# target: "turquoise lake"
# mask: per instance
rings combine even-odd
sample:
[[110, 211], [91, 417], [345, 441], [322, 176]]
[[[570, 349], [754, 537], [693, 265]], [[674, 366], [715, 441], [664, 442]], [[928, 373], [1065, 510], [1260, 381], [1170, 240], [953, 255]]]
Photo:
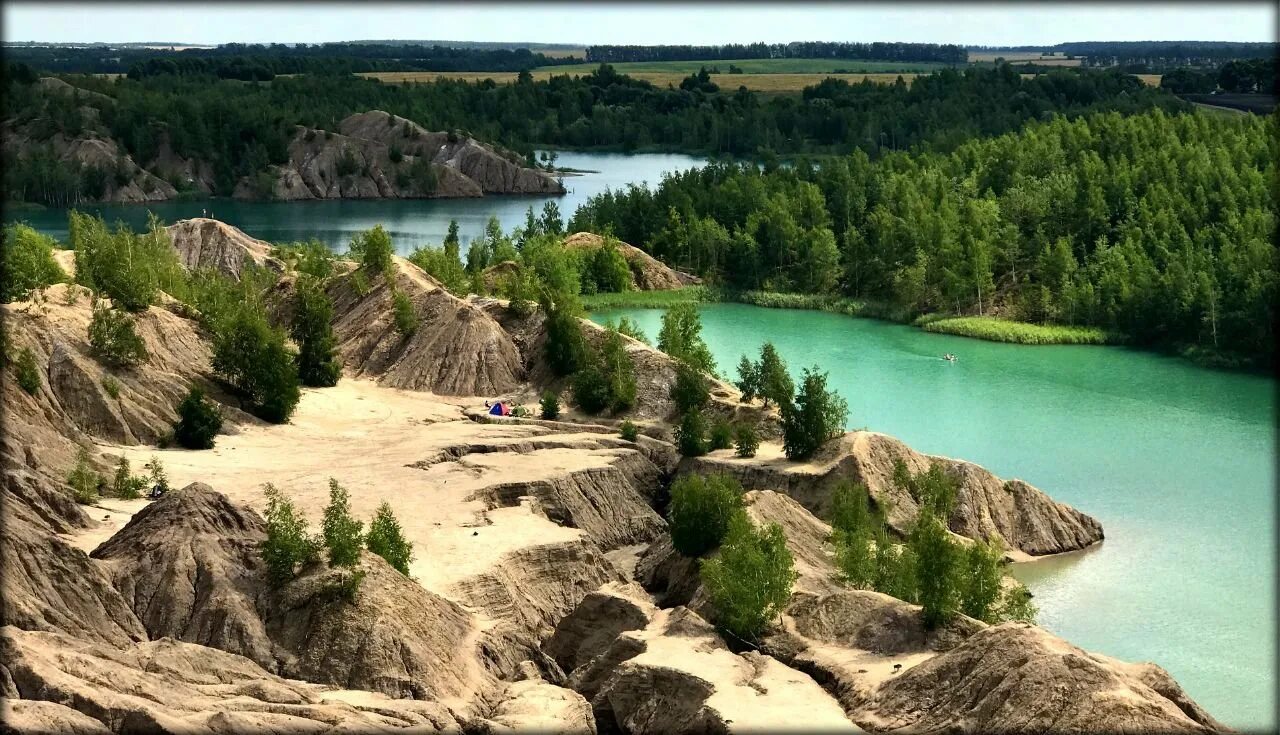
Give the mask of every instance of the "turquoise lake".
[[[1132, 661], [1153, 661], [1169, 670], [1195, 700], [1228, 725], [1245, 730], [1274, 729], [1275, 382], [1266, 377], [1208, 370], [1175, 358], [1113, 347], [1009, 345], [929, 333], [902, 325], [826, 313], [712, 303], [701, 307], [703, 333], [721, 372], [732, 375], [741, 354], [756, 356], [764, 340], [772, 340], [794, 374], [814, 364], [829, 372], [829, 384], [849, 401], [849, 429], [864, 428], [897, 436], [919, 451], [973, 461], [1006, 478], [1021, 478], [1101, 521], [1107, 540], [1089, 551], [1016, 566], [1013, 573], [1033, 590], [1041, 625], [1084, 648]], [[654, 308], [593, 311], [596, 322], [628, 315], [656, 340], [662, 312]], [[959, 356], [954, 364], [939, 359], [947, 351]]]

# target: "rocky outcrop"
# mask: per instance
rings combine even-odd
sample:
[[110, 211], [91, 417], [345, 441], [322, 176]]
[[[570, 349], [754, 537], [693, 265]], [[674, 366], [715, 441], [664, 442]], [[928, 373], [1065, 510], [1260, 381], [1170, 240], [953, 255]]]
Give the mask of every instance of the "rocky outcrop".
[[875, 503], [888, 504], [888, 524], [903, 535], [915, 521], [920, 501], [893, 483], [894, 462], [901, 459], [912, 473], [925, 471], [932, 462], [940, 462], [958, 485], [957, 504], [948, 522], [952, 532], [971, 538], [1000, 537], [1015, 560], [1081, 549], [1103, 540], [1102, 527], [1095, 519], [1053, 499], [1020, 480], [1004, 481], [974, 463], [920, 454], [890, 436], [862, 431], [849, 433], [825, 447], [807, 463], [790, 462], [776, 453], [761, 452], [755, 459], [740, 459], [723, 452], [685, 461], [681, 471], [704, 473], [725, 472], [737, 478], [746, 489], [774, 489], [788, 494], [819, 518], [829, 517], [833, 490], [840, 482], [863, 482]]
[[141, 732], [188, 733], [241, 732], [390, 732], [413, 726], [419, 731], [458, 730], [469, 720], [438, 702], [396, 699], [365, 692], [346, 692], [271, 675], [246, 658], [169, 638], [116, 648], [63, 634], [25, 631], [10, 626], [0, 629], [0, 673], [3, 677], [6, 715], [16, 712], [18, 716], [5, 722], [14, 731], [45, 735], [56, 732]]
[[[0, 440], [0, 453], [9, 458], [7, 465], [39, 470], [52, 477], [64, 477], [73, 462], [78, 444], [93, 438], [126, 445], [153, 444], [169, 432], [177, 418], [175, 407], [193, 383], [205, 386], [210, 395], [235, 405], [211, 379], [210, 350], [195, 322], [157, 305], [134, 315], [135, 330], [149, 351], [147, 361], [130, 368], [111, 368], [101, 364], [89, 345], [87, 329], [93, 316], [89, 290], [74, 284], [57, 284], [37, 293], [30, 301], [0, 305], [13, 350], [30, 347], [40, 368], [40, 385], [34, 394], [28, 394], [11, 380], [3, 381], [6, 429]], [[223, 406], [226, 430], [235, 431], [235, 425], [257, 421], [238, 409]], [[27, 447], [40, 447], [39, 453], [27, 452]]]
[[[475, 650], [459, 644], [472, 636], [470, 617], [457, 606], [434, 595], [372, 555], [363, 556], [356, 570], [338, 570], [319, 563], [276, 591], [268, 583], [258, 547], [266, 538], [265, 526], [256, 512], [235, 505], [208, 486], [196, 483], [162, 497], [134, 516], [127, 526], [92, 553], [112, 571], [112, 581], [154, 639], [167, 637], [243, 655], [268, 670], [309, 681], [418, 699], [456, 696], [481, 683], [472, 679]], [[353, 573], [361, 576], [353, 600], [338, 592]]]
[[487, 668], [502, 677], [511, 677], [519, 670], [522, 662], [532, 660], [539, 665], [541, 672], [554, 677], [559, 673], [550, 659], [540, 652], [539, 646], [553, 631], [556, 623], [568, 615], [587, 593], [605, 583], [622, 581], [622, 574], [612, 566], [597, 545], [585, 538], [574, 541], [543, 544], [524, 548], [504, 555], [498, 564], [486, 572], [463, 579], [452, 588], [451, 595], [493, 622], [482, 635], [481, 644]]
[[192, 218], [178, 221], [166, 228], [172, 244], [182, 263], [189, 271], [198, 268], [211, 268], [238, 281], [242, 269], [249, 263], [280, 273], [285, 269], [283, 263], [271, 255], [271, 244], [252, 238], [237, 228], [216, 220], [205, 218]]
[[[142, 168], [107, 132], [98, 122], [99, 108], [115, 103], [109, 96], [77, 88], [56, 78], [42, 78], [37, 85], [45, 95], [77, 96], [83, 103], [79, 109], [83, 129], [70, 136], [58, 130], [56, 125], [46, 118], [23, 119], [13, 118], [5, 120], [0, 129], [6, 154], [16, 159], [30, 157], [37, 154], [50, 155], [60, 161], [102, 171], [102, 190], [96, 201], [131, 203], [169, 200], [178, 193], [170, 182]], [[21, 197], [21, 192], [9, 192], [15, 198]]]
[[1081, 650], [1039, 628], [1023, 623], [1006, 623], [976, 632], [960, 645], [908, 669], [882, 685], [861, 722], [882, 729], [923, 732], [945, 729], [954, 732], [1208, 732], [1226, 729], [1193, 702], [1164, 670], [1152, 664], [1130, 664]]
[[396, 146], [407, 156], [424, 158], [436, 166], [456, 172], [476, 186], [482, 193], [513, 194], [562, 194], [566, 191], [559, 181], [547, 173], [523, 166], [517, 154], [487, 145], [468, 137], [426, 130], [412, 121], [378, 110], [350, 115], [338, 124], [338, 133], [358, 139], [377, 142], [387, 147]]
[[272, 167], [263, 176], [247, 177], [239, 182], [233, 196], [246, 199], [269, 198], [286, 201], [349, 198], [443, 198], [476, 197], [488, 194], [563, 194], [565, 190], [559, 182], [546, 173], [522, 166], [515, 154], [505, 154], [471, 138], [428, 132], [410, 121], [379, 111], [354, 114], [341, 121], [335, 132], [299, 126], [289, 146], [289, 161]]
[[[393, 287], [382, 274], [367, 274], [362, 271], [334, 279], [328, 290], [334, 305], [334, 332], [347, 377], [375, 377], [382, 386], [452, 395], [496, 396], [519, 389], [524, 373], [519, 353], [508, 334], [476, 306], [451, 294], [418, 267], [397, 257], [394, 272], [394, 291], [407, 297], [419, 324], [412, 336], [404, 336], [396, 327], [392, 309]], [[366, 277], [368, 292], [360, 293], [354, 280]]]
[[576, 664], [566, 683], [591, 701], [599, 731], [628, 733], [766, 731], [795, 730], [856, 732], [837, 704], [808, 676], [760, 653], [733, 654], [712, 627], [688, 608], [657, 610], [636, 589], [611, 584], [588, 596], [560, 625], [548, 645], [565, 664]]
[[[659, 290], [668, 290], [701, 283], [701, 278], [672, 269], [635, 246], [617, 240], [615, 245], [630, 267], [632, 278], [631, 288], [642, 291]], [[569, 235], [564, 242], [566, 248], [573, 250], [596, 250], [605, 245], [605, 239], [599, 235], [587, 232], [579, 232]]]
[[[528, 482], [515, 481], [486, 487], [472, 498], [484, 500], [489, 508], [517, 505], [523, 498], [534, 498], [533, 511], [559, 524], [581, 530], [605, 551], [625, 545], [651, 542], [665, 530], [666, 524], [650, 505], [651, 493], [661, 482], [661, 470], [642, 454], [622, 446], [623, 442], [612, 437], [577, 437], [571, 444], [576, 448], [613, 447], [616, 458], [605, 467], [582, 470], [551, 479]], [[547, 446], [543, 441], [533, 441], [533, 446]]]
[[136, 614], [151, 638], [170, 638], [211, 647], [247, 657], [268, 670], [276, 670], [277, 654], [256, 606], [267, 591], [265, 571], [258, 546], [266, 537], [266, 526], [257, 513], [234, 504], [205, 484], [195, 483], [167, 495], [140, 510], [127, 525], [92, 552], [91, 557], [104, 562], [114, 585]]
[[289, 160], [283, 164], [271, 166], [265, 174], [241, 179], [232, 195], [240, 199], [268, 198], [283, 201], [327, 199], [413, 198], [450, 198], [483, 196], [483, 190], [473, 181], [454, 169], [428, 163], [430, 176], [414, 169], [415, 157], [405, 156], [394, 162], [390, 147], [378, 141], [299, 126], [289, 146]]
[[29, 630], [54, 631], [114, 646], [121, 646], [147, 639], [146, 632], [128, 604], [111, 584], [106, 574], [84, 553], [50, 531], [10, 514], [5, 520], [0, 546], [3, 551], [2, 607], [4, 623]]

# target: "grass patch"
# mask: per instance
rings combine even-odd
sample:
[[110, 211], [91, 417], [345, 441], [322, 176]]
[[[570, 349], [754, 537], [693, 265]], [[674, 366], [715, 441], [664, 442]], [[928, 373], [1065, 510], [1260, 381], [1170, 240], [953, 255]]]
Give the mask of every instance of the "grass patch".
[[1040, 325], [1018, 322], [991, 317], [951, 317], [929, 320], [919, 324], [925, 331], [955, 335], [992, 341], [1031, 345], [1058, 344], [1111, 344], [1120, 341], [1117, 337], [1100, 328], [1059, 325]]
[[581, 299], [585, 308], [592, 310], [623, 308], [666, 308], [675, 304], [691, 302], [695, 303], [718, 300], [715, 293], [703, 286], [688, 286], [680, 289], [655, 291], [634, 291], [583, 295]]
[[902, 309], [883, 303], [832, 295], [791, 293], [756, 291], [746, 291], [734, 294], [724, 300], [767, 308], [783, 308], [822, 311], [857, 317], [874, 318], [900, 322], [906, 320], [906, 314]]

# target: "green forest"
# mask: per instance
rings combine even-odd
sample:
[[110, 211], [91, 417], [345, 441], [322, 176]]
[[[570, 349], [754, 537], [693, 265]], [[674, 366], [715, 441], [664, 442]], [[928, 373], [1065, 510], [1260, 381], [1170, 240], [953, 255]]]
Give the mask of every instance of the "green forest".
[[653, 148], [716, 155], [750, 156], [807, 152], [844, 153], [859, 149], [876, 158], [882, 150], [927, 149], [949, 151], [974, 136], [997, 135], [1056, 113], [1071, 116], [1109, 110], [1131, 113], [1158, 107], [1170, 111], [1186, 109], [1188, 104], [1123, 74], [1105, 71], [1060, 70], [1025, 80], [1009, 67], [939, 71], [907, 85], [827, 80], [797, 96], [721, 91], [691, 75], [692, 84], [662, 90], [602, 65], [591, 74], [498, 85], [490, 81], [392, 85], [350, 76], [305, 75], [264, 82], [242, 82], [206, 74], [145, 76], [141, 78], [66, 77], [75, 86], [107, 97], [51, 91], [35, 83], [37, 75], [22, 66], [9, 66], [5, 86], [13, 115], [7, 125], [26, 128], [32, 142], [21, 157], [6, 149], [6, 190], [48, 205], [91, 200], [114, 171], [69, 171], [43, 152], [57, 132], [72, 138], [96, 127], [113, 137], [140, 166], [152, 166], [164, 142], [179, 156], [210, 162], [216, 177], [216, 194], [228, 195], [239, 179], [286, 161], [296, 124], [333, 131], [341, 118], [376, 108], [413, 120], [428, 129], [459, 131], [530, 155], [535, 146], [628, 150]]
[[1109, 113], [1032, 123], [1019, 132], [969, 140], [949, 152], [891, 153], [875, 161], [862, 152], [786, 167], [723, 163], [666, 177], [656, 189], [636, 186], [598, 196], [576, 212], [569, 229], [610, 233], [728, 289], [833, 294], [885, 304], [909, 317], [934, 313], [996, 315], [1027, 322], [1094, 326], [1117, 332], [1137, 344], [1170, 345], [1217, 354], [1236, 354], [1270, 365], [1274, 356], [1272, 310], [1277, 284], [1273, 187], [1278, 156], [1275, 117], [1174, 114], [1154, 110], [1131, 116]]

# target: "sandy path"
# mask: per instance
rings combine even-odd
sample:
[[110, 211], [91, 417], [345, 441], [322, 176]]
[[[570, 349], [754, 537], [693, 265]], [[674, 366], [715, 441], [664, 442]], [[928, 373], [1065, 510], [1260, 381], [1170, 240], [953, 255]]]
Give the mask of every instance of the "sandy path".
[[[388, 501], [416, 552], [410, 573], [431, 591], [447, 596], [455, 582], [493, 567], [504, 554], [524, 547], [576, 539], [581, 532], [556, 524], [530, 511], [527, 503], [488, 510], [482, 501], [468, 499], [479, 490], [496, 484], [554, 478], [577, 470], [610, 465], [617, 451], [576, 448], [473, 454], [423, 467], [411, 466], [434, 457], [444, 448], [469, 443], [514, 444], [551, 433], [540, 426], [473, 422], [463, 416], [464, 407], [481, 408], [484, 399], [463, 399], [385, 388], [366, 380], [344, 379], [334, 388], [306, 389], [291, 423], [282, 426], [244, 427], [235, 435], [219, 436], [215, 449], [205, 451], [100, 445], [104, 453], [126, 456], [137, 468], [154, 456], [161, 460], [175, 489], [197, 480], [261, 512], [266, 508], [261, 486], [269, 482], [286, 491], [317, 531], [333, 477], [350, 492], [352, 513], [367, 524], [380, 502]], [[76, 544], [91, 549], [107, 537], [146, 501], [112, 510], [112, 521], [77, 537]], [[559, 434], [556, 439], [572, 439], [574, 434]]]

